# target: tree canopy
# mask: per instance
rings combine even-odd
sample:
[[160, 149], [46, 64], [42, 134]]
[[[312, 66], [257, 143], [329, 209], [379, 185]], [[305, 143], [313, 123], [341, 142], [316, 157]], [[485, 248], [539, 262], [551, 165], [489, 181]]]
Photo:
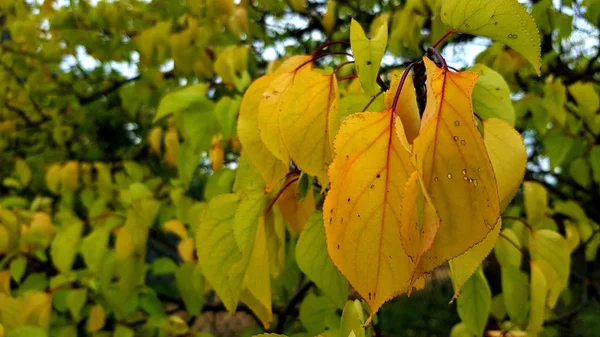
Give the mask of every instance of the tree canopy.
[[429, 336], [594, 336], [600, 328], [600, 265], [597, 256], [600, 238], [600, 1], [594, 0], [286, 0], [130, 0], [112, 1], [0, 0], [0, 331], [0, 336], [251, 336], [270, 333], [294, 337]]

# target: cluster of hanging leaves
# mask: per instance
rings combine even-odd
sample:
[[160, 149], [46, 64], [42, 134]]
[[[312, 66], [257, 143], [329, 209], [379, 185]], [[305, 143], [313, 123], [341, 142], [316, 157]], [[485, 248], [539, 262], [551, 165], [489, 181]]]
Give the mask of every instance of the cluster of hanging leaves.
[[[399, 296], [431, 291], [435, 271], [449, 271], [455, 303], [460, 322], [451, 330], [452, 337], [510, 335], [553, 336], [560, 332], [549, 324], [571, 319], [588, 305], [588, 292], [600, 287], [591, 275], [600, 243], [600, 214], [595, 208], [600, 180], [600, 107], [597, 57], [577, 58], [567, 65], [553, 48], [573, 35], [574, 17], [581, 14], [593, 26], [600, 24], [598, 0], [564, 1], [558, 11], [551, 0], [537, 1], [527, 9], [516, 0], [479, 1], [453, 0], [364, 1], [357, 8], [352, 1], [163, 1], [71, 2], [68, 6], [54, 1], [30, 2], [0, 0], [0, 88], [0, 163], [0, 206], [0, 336], [213, 336], [193, 331], [193, 320], [209, 313], [249, 311], [258, 323], [242, 335], [275, 332], [297, 337], [360, 337], [376, 335], [383, 321], [383, 304]], [[449, 42], [481, 36], [493, 40], [469, 69], [454, 69], [439, 53]], [[289, 28], [285, 22], [305, 18], [308, 28]], [[125, 76], [115, 68], [136, 66], [137, 75]], [[274, 49], [279, 58], [268, 63], [262, 55]], [[411, 62], [389, 64], [392, 55]], [[582, 314], [580, 326], [594, 325]]]

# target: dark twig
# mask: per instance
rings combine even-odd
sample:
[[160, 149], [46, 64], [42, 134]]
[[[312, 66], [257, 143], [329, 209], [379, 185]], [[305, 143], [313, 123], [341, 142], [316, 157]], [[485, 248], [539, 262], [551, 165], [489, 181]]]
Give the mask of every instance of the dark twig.
[[315, 284], [311, 282], [307, 282], [304, 286], [297, 290], [293, 296], [278, 316], [278, 320], [275, 332], [281, 334], [284, 330], [286, 322], [287, 317], [291, 315], [297, 305], [301, 302], [308, 292]]

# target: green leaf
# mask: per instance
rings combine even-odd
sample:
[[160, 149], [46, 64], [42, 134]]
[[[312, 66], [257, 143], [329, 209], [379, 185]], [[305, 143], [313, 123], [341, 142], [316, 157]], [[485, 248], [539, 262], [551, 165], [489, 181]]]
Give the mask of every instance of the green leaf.
[[485, 0], [445, 0], [441, 9], [442, 21], [451, 27], [454, 31], [491, 38], [510, 47], [525, 57], [532, 65], [539, 77], [541, 73], [541, 39], [534, 20], [517, 0], [496, 0], [492, 2]]
[[552, 117], [557, 121], [560, 126], [564, 126], [566, 122], [567, 116], [567, 112], [564, 106], [567, 98], [566, 93], [566, 87], [558, 79], [544, 85], [544, 96], [543, 98], [544, 106], [549, 113], [550, 117]]
[[527, 330], [528, 334], [536, 336], [542, 329], [546, 311], [547, 283], [543, 272], [535, 261], [531, 261], [530, 266], [531, 273], [530, 290], [531, 297]]
[[16, 281], [14, 282], [20, 283], [21, 280], [25, 273], [27, 265], [27, 259], [24, 257], [20, 256], [11, 261], [10, 266], [11, 277]]
[[59, 227], [56, 235], [50, 247], [50, 256], [54, 265], [60, 273], [67, 274], [70, 272], [78, 249], [83, 227], [83, 223], [79, 220], [71, 220], [74, 222], [66, 223]]
[[189, 314], [193, 316], [200, 315], [204, 302], [204, 282], [200, 271], [196, 264], [192, 262], [188, 262], [184, 264], [176, 271], [175, 276], [178, 289], [181, 297]]
[[235, 172], [235, 179], [233, 189], [234, 192], [240, 192], [245, 190], [249, 191], [254, 190], [264, 190], [265, 184], [260, 175], [250, 161], [246, 154], [242, 154], [239, 159], [238, 164], [237, 170]]
[[234, 184], [234, 180], [236, 176], [236, 171], [232, 170], [228, 168], [222, 168], [211, 175], [208, 179], [205, 186], [204, 192], [204, 196], [206, 200], [210, 200], [219, 195], [229, 193], [231, 192]]
[[531, 236], [529, 240], [532, 261], [536, 261], [538, 268], [544, 273], [544, 277], [547, 282], [548, 291], [549, 291], [547, 302], [549, 307], [553, 308], [561, 292], [568, 287], [569, 274], [571, 265], [570, 252], [567, 240], [556, 231], [543, 229], [544, 230], [536, 230]]
[[550, 161], [551, 168], [553, 169], [560, 166], [566, 158], [574, 143], [573, 138], [567, 136], [557, 135], [552, 136], [548, 136], [543, 139], [543, 143], [546, 155], [547, 155]]
[[235, 214], [240, 202], [240, 197], [233, 194], [226, 194], [217, 196], [210, 201], [205, 214], [196, 231], [196, 237], [198, 261], [207, 280], [213, 287], [228, 311], [234, 312], [238, 302], [243, 280], [238, 277], [232, 278], [230, 274], [232, 269], [241, 258], [241, 252], [237, 245], [234, 235], [233, 225], [235, 220]]
[[452, 329], [450, 333], [450, 337], [475, 337], [475, 336], [465, 324], [461, 322], [461, 323], [456, 324]]
[[104, 227], [97, 227], [82, 240], [80, 251], [87, 266], [90, 271], [96, 274], [99, 273], [103, 259], [106, 253], [110, 235], [110, 228], [102, 226]]
[[42, 328], [34, 326], [23, 326], [15, 329], [7, 333], [6, 337], [46, 337], [47, 335], [45, 331]]
[[528, 275], [521, 271], [518, 266], [507, 265], [509, 266], [502, 266], [501, 270], [502, 294], [507, 313], [513, 322], [517, 323], [526, 323], [529, 306], [530, 288]]
[[155, 275], [163, 275], [172, 274], [176, 272], [178, 268], [177, 264], [170, 258], [166, 257], [158, 257], [152, 264], [152, 273]]
[[594, 88], [594, 85], [590, 82], [576, 82], [568, 87], [569, 92], [577, 104], [580, 113], [582, 117], [587, 118], [594, 116], [600, 108], [600, 98], [598, 94]]
[[578, 158], [571, 162], [569, 169], [569, 173], [575, 182], [585, 188], [589, 187], [591, 183], [590, 166], [584, 158]]
[[342, 308], [348, 297], [348, 282], [333, 264], [327, 252], [324, 226], [322, 212], [314, 212], [305, 226], [301, 234], [296, 247], [296, 255], [298, 266], [307, 276], [311, 280], [329, 297], [338, 308]]
[[480, 268], [467, 282], [466, 282], [462, 289], [461, 294], [457, 301], [457, 312], [463, 323], [468, 327], [470, 331], [478, 336], [483, 334], [491, 309], [491, 292], [486, 278]]
[[362, 312], [362, 307], [359, 300], [352, 301], [347, 301], [345, 305], [342, 313], [341, 322], [341, 335], [345, 337], [350, 335], [352, 332], [357, 337], [365, 337], [365, 330], [363, 326], [364, 322], [364, 316]]
[[[144, 288], [141, 292], [139, 298], [139, 305], [141, 309], [151, 316], [159, 316], [159, 317], [164, 315], [163, 304], [158, 297], [154, 291], [150, 288]], [[183, 298], [184, 302], [185, 304], [185, 298]]]
[[336, 307], [327, 297], [319, 296], [309, 293], [304, 299], [300, 307], [299, 318], [305, 329], [312, 335], [316, 335], [324, 331], [328, 328], [327, 321], [328, 316], [336, 315]]
[[[495, 255], [498, 261], [501, 266], [509, 266], [520, 267], [522, 260], [522, 252], [518, 249], [522, 246], [516, 233], [509, 228], [507, 228], [502, 231], [502, 233], [495, 245], [494, 250]], [[515, 247], [516, 244], [519, 248]]]
[[32, 177], [32, 173], [30, 168], [24, 160], [20, 159], [18, 159], [15, 164], [15, 171], [19, 179], [22, 186], [27, 186], [31, 181]]
[[116, 337], [134, 337], [135, 335], [134, 331], [131, 329], [123, 325], [117, 325], [113, 336]]
[[479, 77], [472, 92], [473, 109], [476, 114], [484, 120], [490, 118], [499, 118], [514, 126], [515, 122], [515, 111], [510, 96], [510, 90], [507, 83], [501, 75], [495, 71], [481, 64], [478, 64], [466, 70], [478, 73]]
[[379, 72], [381, 61], [384, 55], [387, 44], [388, 36], [388, 27], [386, 21], [381, 21], [381, 26], [377, 28], [377, 33], [369, 39], [358, 22], [352, 19], [350, 31], [350, 39], [351, 47], [355, 60], [355, 65], [361, 86], [366, 94], [372, 97], [379, 92], [379, 88], [376, 83]]
[[[364, 108], [368, 105], [372, 98], [372, 97], [364, 93], [355, 93], [346, 95], [340, 99], [340, 119], [342, 120], [348, 116], [358, 112], [362, 112]], [[384, 108], [384, 95], [380, 95], [368, 106], [367, 111], [382, 111]]]
[[87, 300], [87, 289], [74, 289], [70, 290], [66, 298], [66, 304], [73, 318], [77, 323], [81, 318], [81, 312]]
[[298, 204], [301, 204], [305, 199], [308, 194], [312, 192], [312, 184], [313, 178], [306, 174], [307, 173], [302, 173], [299, 179], [297, 187], [298, 200]]
[[598, 183], [600, 183], [600, 146], [596, 145], [591, 150], [589, 155], [590, 165], [592, 169], [593, 175], [593, 180]]
[[236, 128], [237, 116], [239, 111], [241, 100], [239, 97], [232, 98], [225, 96], [219, 100], [215, 107], [215, 112], [214, 112], [224, 138], [225, 139], [229, 139], [235, 136], [236, 132]]
[[491, 315], [499, 321], [503, 321], [506, 315], [507, 314], [503, 296], [502, 294], [497, 294], [492, 298]]
[[162, 98], [155, 116], [153, 122], [155, 122], [169, 115], [178, 113], [189, 108], [194, 104], [204, 99], [206, 92], [206, 84], [197, 84], [169, 93]]

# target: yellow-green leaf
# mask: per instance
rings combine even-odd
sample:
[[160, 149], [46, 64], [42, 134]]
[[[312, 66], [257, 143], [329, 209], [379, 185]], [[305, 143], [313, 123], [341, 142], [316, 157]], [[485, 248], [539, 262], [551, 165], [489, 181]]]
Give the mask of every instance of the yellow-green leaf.
[[231, 270], [241, 258], [241, 252], [237, 245], [234, 235], [233, 228], [236, 211], [240, 202], [240, 197], [231, 193], [217, 196], [211, 200], [205, 213], [196, 230], [198, 261], [207, 280], [213, 287], [228, 311], [234, 312], [238, 302], [243, 280], [238, 278], [230, 278]]
[[523, 183], [524, 189], [524, 196], [525, 210], [527, 215], [527, 219], [530, 224], [534, 226], [539, 222], [543, 220], [546, 216], [548, 200], [548, 195], [546, 189], [540, 184], [536, 182], [529, 181]]
[[547, 282], [544, 274], [538, 263], [535, 261], [530, 261], [530, 268], [531, 272], [530, 291], [530, 306], [527, 330], [528, 334], [535, 336], [542, 330], [546, 309], [546, 300], [548, 288], [547, 287]]
[[307, 276], [311, 280], [327, 295], [338, 308], [342, 308], [348, 296], [348, 283], [346, 280], [334, 266], [327, 252], [322, 212], [314, 212], [305, 227], [301, 234], [296, 247], [296, 257], [298, 266]]
[[516, 323], [522, 323], [526, 322], [530, 304], [529, 305], [530, 291], [530, 282], [527, 275], [523, 271], [519, 270], [519, 266], [509, 265], [504, 265], [501, 269], [501, 277], [503, 296], [508, 315]]
[[441, 9], [441, 20], [450, 26], [454, 31], [486, 37], [505, 44], [521, 54], [532, 64], [539, 76], [541, 72], [541, 40], [534, 20], [522, 4], [515, 0], [497, 0], [493, 1], [481, 0], [445, 0]]
[[352, 18], [350, 30], [350, 41], [352, 50], [355, 60], [355, 65], [362, 88], [367, 95], [373, 96], [379, 92], [379, 88], [376, 83], [377, 78], [379, 74], [380, 65], [386, 49], [388, 36], [388, 30], [387, 21], [381, 21], [379, 27], [376, 27], [376, 33], [369, 39], [366, 35], [360, 24]]
[[262, 141], [258, 127], [258, 108], [263, 94], [268, 88], [273, 80], [274, 75], [267, 75], [256, 80], [247, 90], [243, 98], [240, 108], [240, 113], [238, 119], [238, 136], [242, 145], [244, 150], [244, 154], [259, 173], [267, 185], [269, 189], [279, 183], [284, 178], [289, 166], [275, 157]]
[[462, 290], [461, 296], [457, 299], [457, 312], [462, 321], [472, 333], [478, 336], [483, 334], [491, 309], [491, 291], [488, 282], [480, 268], [465, 284]]
[[477, 72], [479, 77], [473, 90], [473, 110], [479, 117], [485, 120], [493, 117], [501, 119], [505, 121], [513, 127], [515, 123], [515, 111], [510, 96], [510, 89], [502, 76], [495, 71], [481, 64], [477, 64], [467, 70]]
[[73, 222], [65, 223], [59, 227], [56, 235], [50, 247], [50, 256], [54, 265], [58, 270], [60, 272], [67, 275], [71, 270], [72, 265], [79, 247], [83, 226], [82, 222], [77, 219], [68, 219]]
[[516, 194], [522, 182], [525, 172], [528, 156], [525, 148], [523, 139], [517, 131], [505, 121], [497, 118], [491, 118], [483, 121], [485, 146], [493, 167], [496, 178], [501, 208], [502, 210], [506, 208]]
[[497, 241], [501, 230], [501, 218], [494, 228], [483, 241], [477, 244], [463, 254], [449, 261], [449, 265], [454, 289], [454, 298], [458, 297], [463, 286], [469, 279], [490, 253]]

